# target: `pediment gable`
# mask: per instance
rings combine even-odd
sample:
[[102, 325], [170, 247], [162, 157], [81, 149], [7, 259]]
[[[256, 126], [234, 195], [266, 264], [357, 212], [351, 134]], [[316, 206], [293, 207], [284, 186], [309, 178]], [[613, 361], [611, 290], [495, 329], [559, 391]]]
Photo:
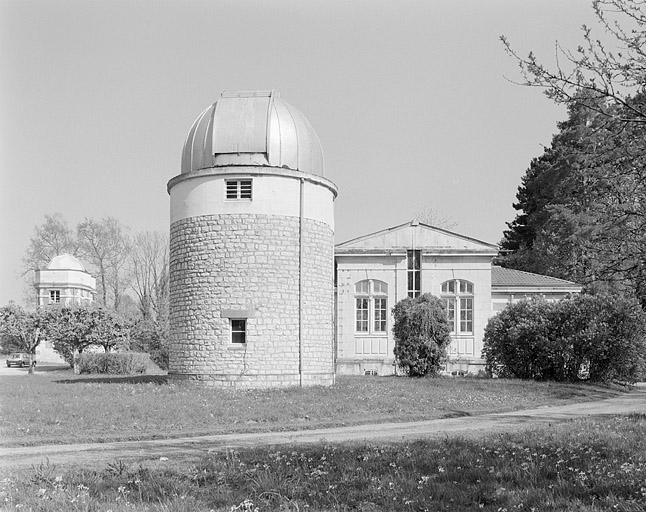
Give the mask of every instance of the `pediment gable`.
[[350, 240], [336, 245], [335, 250], [337, 254], [362, 253], [399, 252], [411, 249], [420, 249], [427, 253], [474, 253], [494, 255], [498, 253], [498, 246], [456, 233], [429, 225], [413, 221], [408, 223], [383, 230]]

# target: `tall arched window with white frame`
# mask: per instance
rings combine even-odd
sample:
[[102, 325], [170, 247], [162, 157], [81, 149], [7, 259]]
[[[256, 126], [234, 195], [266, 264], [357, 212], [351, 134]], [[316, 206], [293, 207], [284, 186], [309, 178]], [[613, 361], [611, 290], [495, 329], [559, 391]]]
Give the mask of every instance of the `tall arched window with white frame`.
[[355, 286], [355, 332], [359, 334], [387, 334], [387, 304], [388, 284], [382, 281], [369, 279], [357, 282]]
[[474, 302], [474, 288], [473, 283], [465, 280], [455, 279], [456, 280], [445, 281], [441, 286], [441, 296], [445, 303], [447, 311], [447, 317], [451, 325], [451, 329], [452, 334], [473, 334]]

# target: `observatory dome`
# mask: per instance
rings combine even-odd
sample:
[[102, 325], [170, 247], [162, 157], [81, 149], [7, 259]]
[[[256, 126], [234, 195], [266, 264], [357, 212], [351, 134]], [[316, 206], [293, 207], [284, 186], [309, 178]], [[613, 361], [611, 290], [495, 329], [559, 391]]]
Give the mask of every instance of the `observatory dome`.
[[181, 173], [184, 174], [206, 168], [233, 166], [267, 166], [283, 168], [324, 176], [323, 156], [319, 139], [310, 123], [300, 111], [283, 100], [273, 91], [229, 92], [224, 91], [216, 102], [211, 105], [197, 118], [190, 130], [183, 148]]
[[56, 256], [52, 259], [47, 268], [49, 270], [75, 270], [86, 271], [81, 263], [75, 256], [68, 254], [64, 254]]

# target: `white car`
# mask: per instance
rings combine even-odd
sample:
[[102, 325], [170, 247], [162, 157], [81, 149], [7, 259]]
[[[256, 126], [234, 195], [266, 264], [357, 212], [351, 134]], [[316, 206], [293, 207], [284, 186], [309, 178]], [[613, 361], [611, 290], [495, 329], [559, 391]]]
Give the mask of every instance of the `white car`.
[[[29, 354], [23, 353], [13, 353], [7, 358], [6, 363], [7, 367], [15, 366], [22, 367], [29, 367]], [[32, 364], [36, 366], [36, 362], [35, 358]]]

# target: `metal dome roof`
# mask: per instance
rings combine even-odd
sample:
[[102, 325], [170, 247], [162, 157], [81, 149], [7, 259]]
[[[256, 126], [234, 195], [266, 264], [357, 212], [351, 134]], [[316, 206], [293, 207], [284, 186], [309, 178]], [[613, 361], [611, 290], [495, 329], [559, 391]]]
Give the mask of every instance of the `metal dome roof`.
[[49, 270], [75, 270], [86, 271], [81, 263], [75, 256], [68, 254], [64, 254], [56, 256], [52, 259], [47, 268]]
[[302, 113], [279, 97], [274, 91], [254, 91], [250, 92], [223, 92], [218, 100], [205, 110], [196, 120], [190, 130], [183, 148], [181, 174], [200, 169], [225, 166], [261, 166], [284, 167], [324, 177], [323, 155], [319, 139], [311, 125]]

